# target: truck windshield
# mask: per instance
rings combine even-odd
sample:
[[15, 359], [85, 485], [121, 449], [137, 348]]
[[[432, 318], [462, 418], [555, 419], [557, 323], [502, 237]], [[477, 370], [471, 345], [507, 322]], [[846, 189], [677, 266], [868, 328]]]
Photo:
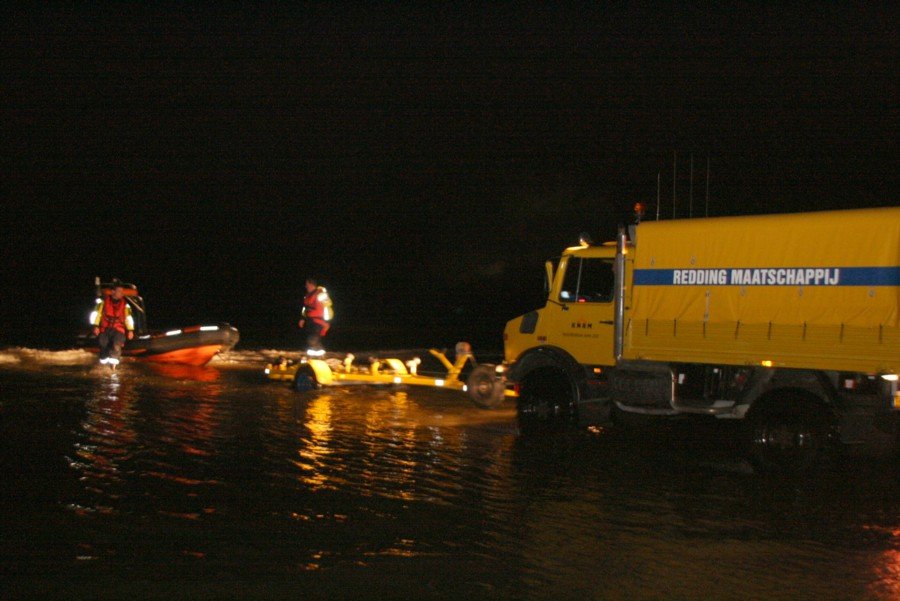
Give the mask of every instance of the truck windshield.
[[575, 257], [570, 257], [567, 262], [563, 283], [559, 298], [560, 302], [611, 302], [613, 298], [614, 278], [613, 262], [611, 260]]

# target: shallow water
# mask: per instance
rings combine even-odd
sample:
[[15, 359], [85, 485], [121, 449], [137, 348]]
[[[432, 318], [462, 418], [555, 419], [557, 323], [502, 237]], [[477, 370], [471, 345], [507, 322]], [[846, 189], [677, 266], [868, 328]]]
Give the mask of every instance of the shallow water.
[[80, 351], [0, 350], [0, 452], [2, 519], [0, 543], [2, 597], [124, 598], [302, 598], [891, 599], [900, 598], [900, 483], [894, 463], [837, 459], [799, 481], [767, 481], [752, 473], [736, 451], [729, 430], [714, 424], [702, 430], [680, 426], [628, 435], [611, 429], [582, 428], [527, 438], [518, 434], [511, 404], [490, 412], [473, 407], [457, 392], [415, 388], [349, 387], [302, 393], [263, 378], [262, 367], [278, 350], [231, 352], [202, 369], [125, 364], [114, 374], [96, 366], [94, 357]]

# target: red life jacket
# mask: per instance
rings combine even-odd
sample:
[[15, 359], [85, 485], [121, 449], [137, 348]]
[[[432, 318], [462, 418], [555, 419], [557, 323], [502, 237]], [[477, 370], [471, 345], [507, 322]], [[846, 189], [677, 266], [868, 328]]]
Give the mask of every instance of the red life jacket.
[[99, 327], [101, 332], [111, 328], [115, 329], [122, 333], [126, 333], [126, 311], [127, 301], [123, 298], [117, 301], [110, 296], [104, 299]]
[[304, 301], [303, 317], [310, 319], [314, 322], [323, 325], [326, 323], [324, 317], [324, 306], [322, 302], [318, 300], [318, 296], [321, 290], [317, 288], [305, 296]]

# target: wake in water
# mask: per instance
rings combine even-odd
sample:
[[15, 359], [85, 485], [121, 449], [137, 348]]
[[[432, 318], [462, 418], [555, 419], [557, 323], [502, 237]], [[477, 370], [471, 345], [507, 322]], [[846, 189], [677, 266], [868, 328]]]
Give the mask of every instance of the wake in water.
[[[9, 367], [27, 369], [34, 369], [49, 366], [91, 366], [97, 363], [97, 354], [81, 349], [51, 350], [23, 347], [10, 347], [0, 349], [0, 367]], [[205, 367], [218, 368], [260, 368], [280, 358], [298, 361], [305, 353], [296, 349], [239, 349], [216, 355]], [[427, 349], [398, 349], [400, 350], [360, 351], [355, 353], [361, 362], [371, 357], [398, 357], [406, 359], [416, 356], [428, 361], [429, 355]], [[122, 365], [137, 364], [153, 365], [146, 363], [125, 358]], [[338, 356], [343, 356], [342, 352], [334, 354]]]
[[[21, 347], [0, 348], [0, 368], [28, 371], [34, 371], [56, 367], [64, 368], [93, 367], [101, 368], [96, 354], [82, 349], [51, 350]], [[209, 363], [199, 370], [212, 368], [227, 369], [241, 368], [246, 369], [262, 369], [262, 366], [280, 356], [291, 356], [298, 353], [291, 351], [285, 351], [274, 349], [248, 350], [232, 351], [215, 356]], [[168, 365], [179, 367], [175, 364], [156, 364], [125, 359], [119, 369], [140, 365], [164, 368]]]
[[24, 366], [29, 365], [89, 365], [97, 362], [97, 356], [84, 350], [78, 349], [52, 351], [20, 347], [13, 347], [0, 350], [0, 365], [14, 365], [19, 364]]

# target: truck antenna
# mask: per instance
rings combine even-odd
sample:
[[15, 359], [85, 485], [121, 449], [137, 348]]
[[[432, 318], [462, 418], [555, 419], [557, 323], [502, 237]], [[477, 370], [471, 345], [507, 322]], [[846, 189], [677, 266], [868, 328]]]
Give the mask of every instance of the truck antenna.
[[710, 166], [710, 157], [708, 151], [707, 156], [706, 183], [706, 197], [705, 216], [708, 217], [709, 215], [708, 211], [709, 205], [709, 188]]
[[676, 216], [676, 192], [677, 160], [677, 151], [673, 151], [673, 211], [672, 218], [674, 219]]
[[693, 202], [693, 165], [694, 167], [693, 158], [693, 154], [691, 151], [690, 156], [690, 168], [689, 207], [689, 218], [692, 218]]
[[656, 217], [656, 221], [660, 220], [659, 219], [660, 211], [660, 171], [658, 171], [657, 178], [657, 188]]

